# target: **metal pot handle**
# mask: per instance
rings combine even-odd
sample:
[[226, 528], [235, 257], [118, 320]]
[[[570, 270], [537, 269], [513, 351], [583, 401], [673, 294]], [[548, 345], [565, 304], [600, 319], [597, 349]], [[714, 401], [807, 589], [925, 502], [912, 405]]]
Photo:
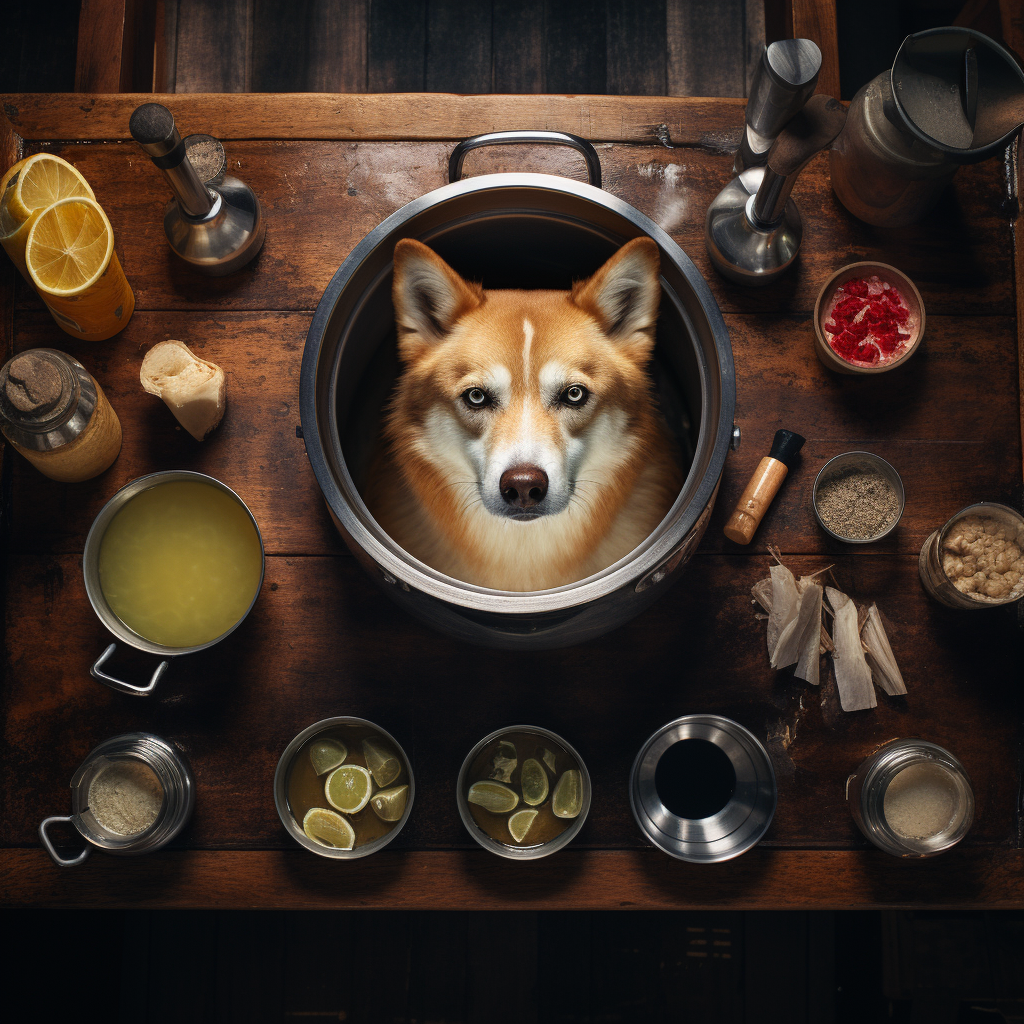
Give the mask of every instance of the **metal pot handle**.
[[512, 130], [484, 134], [472, 137], [461, 142], [455, 147], [450, 156], [448, 177], [450, 184], [460, 180], [465, 157], [472, 150], [487, 146], [514, 143], [531, 143], [565, 145], [579, 151], [586, 161], [589, 183], [600, 189], [602, 181], [600, 159], [592, 143], [581, 137], [569, 133], [544, 130]]
[[72, 823], [73, 819], [69, 816], [51, 816], [43, 820], [39, 826], [38, 833], [42, 844], [54, 862], [61, 867], [73, 867], [82, 864], [89, 856], [92, 848], [87, 844], [83, 850], [75, 856], [70, 858], [64, 857], [59, 853], [51, 841], [46, 831], [48, 826], [55, 823]]
[[103, 666], [113, 654], [116, 648], [116, 643], [111, 643], [102, 653], [91, 668], [91, 674], [95, 679], [116, 690], [135, 696], [147, 696], [152, 693], [160, 680], [169, 667], [170, 660], [162, 660], [155, 670], [147, 686], [137, 686], [120, 680], [102, 671]]

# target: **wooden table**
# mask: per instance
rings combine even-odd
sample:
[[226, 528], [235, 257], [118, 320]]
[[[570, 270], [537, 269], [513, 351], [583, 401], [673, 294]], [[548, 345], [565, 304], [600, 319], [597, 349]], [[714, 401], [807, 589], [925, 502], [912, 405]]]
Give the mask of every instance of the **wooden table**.
[[[126, 330], [108, 343], [80, 344], [63, 334], [8, 263], [2, 269], [4, 354], [43, 344], [70, 350], [100, 379], [124, 425], [124, 448], [112, 469], [89, 484], [57, 486], [8, 453], [4, 470], [7, 561], [0, 896], [5, 905], [483, 908], [1024, 906], [1024, 834], [1021, 821], [1022, 635], [1011, 612], [953, 613], [926, 598], [917, 577], [917, 554], [926, 536], [959, 508], [980, 498], [1021, 506], [1022, 462], [1013, 250], [1017, 203], [1000, 159], [961, 170], [943, 204], [921, 225], [889, 232], [854, 222], [832, 197], [823, 155], [810, 164], [794, 191], [806, 224], [801, 264], [773, 288], [747, 291], [724, 282], [708, 265], [702, 237], [705, 208], [729, 177], [744, 101], [568, 97], [182, 95], [164, 98], [185, 132], [208, 131], [225, 140], [231, 167], [262, 197], [269, 223], [266, 247], [254, 265], [226, 280], [201, 279], [172, 258], [160, 226], [167, 186], [126, 134], [129, 114], [143, 96], [7, 96], [2, 166], [41, 147], [62, 154], [84, 171], [110, 218], [138, 307]], [[298, 436], [298, 367], [312, 312], [330, 276], [359, 239], [402, 204], [441, 184], [452, 141], [486, 130], [530, 127], [570, 130], [598, 142], [607, 189], [648, 214], [675, 237], [706, 277], [726, 317], [735, 356], [741, 448], [729, 456], [713, 521], [683, 580], [638, 620], [595, 642], [568, 651], [513, 655], [463, 647], [407, 618], [366, 578], [335, 533]], [[109, 639], [86, 600], [79, 565], [84, 536], [101, 505], [129, 479], [167, 467], [210, 472], [238, 491], [261, 524], [268, 556], [263, 592], [245, 624], [227, 641], [175, 664], [154, 699], [135, 699], [104, 689], [87, 670]], [[644, 844], [628, 809], [627, 776], [634, 754], [653, 729], [681, 714], [710, 711], [734, 717], [767, 742], [779, 780], [779, 809], [764, 842], [741, 859], [715, 867], [680, 864]], [[420, 782], [413, 817], [390, 849], [362, 862], [328, 863], [296, 847], [279, 824], [270, 789], [277, 758], [291, 737], [315, 720], [340, 713], [379, 721], [403, 742]], [[798, 573], [833, 565], [841, 586], [883, 608], [910, 693], [867, 712], [842, 713], [831, 678], [818, 691], [770, 669], [748, 588], [767, 570], [766, 544], [777, 544]], [[540, 862], [510, 865], [476, 848], [459, 823], [453, 785], [464, 754], [486, 731], [522, 719], [553, 728], [578, 747], [594, 779], [592, 815], [570, 849]], [[104, 738], [136, 728], [181, 742], [194, 766], [199, 793], [194, 819], [171, 849], [133, 861], [97, 854], [78, 870], [58, 871], [37, 844], [39, 819], [67, 812], [69, 778], [90, 749]], [[845, 777], [880, 743], [897, 736], [920, 736], [947, 746], [964, 762], [976, 785], [977, 821], [961, 848], [929, 862], [902, 863], [865, 844], [843, 800]], [[905, 269], [923, 293], [929, 320], [921, 352], [901, 371], [868, 380], [831, 375], [814, 355], [810, 315], [818, 289], [835, 267], [859, 259], [881, 259]], [[894, 463], [904, 477], [908, 502], [901, 524], [886, 542], [852, 551], [828, 543], [812, 518], [809, 487], [823, 460], [853, 447], [869, 447]], [[139, 365], [149, 344], [178, 337], [227, 370], [229, 406], [221, 428], [197, 445], [139, 385]], [[721, 525], [779, 425], [807, 435], [805, 453], [748, 551], [724, 541]], [[549, 150], [474, 153], [468, 171], [530, 168], [581, 176], [574, 153]], [[120, 652], [117, 667], [140, 675], [150, 663]], [[656, 141], [658, 125], [667, 125], [672, 149]]]

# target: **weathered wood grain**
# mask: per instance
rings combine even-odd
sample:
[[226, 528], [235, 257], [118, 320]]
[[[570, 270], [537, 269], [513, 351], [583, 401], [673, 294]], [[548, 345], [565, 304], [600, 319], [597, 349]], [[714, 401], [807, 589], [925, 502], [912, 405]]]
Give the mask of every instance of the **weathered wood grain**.
[[134, 55], [134, 24], [136, 3], [132, 0], [83, 0], [79, 23], [75, 86], [76, 92], [97, 93], [116, 93], [131, 87]]
[[445, 92], [486, 93], [492, 90], [492, 13], [490, 3], [480, 3], [475, 0], [448, 0], [443, 4], [427, 3], [426, 68], [425, 88], [429, 92]]
[[607, 11], [604, 3], [595, 3], [589, 6], [585, 17], [581, 17], [579, 5], [563, 0], [545, 0], [545, 89], [551, 93], [593, 94], [606, 92], [607, 85]]
[[839, 58], [835, 0], [787, 0], [791, 13], [791, 37], [796, 38], [810, 38], [817, 43], [822, 54], [822, 64], [816, 91], [840, 98]]
[[[172, 256], [163, 235], [162, 212], [168, 197], [166, 183], [133, 143], [74, 145], [57, 149], [86, 175], [111, 220], [125, 273], [136, 292], [137, 309], [313, 309], [332, 275], [356, 243], [396, 209], [446, 182], [449, 144], [440, 143], [228, 141], [228, 166], [259, 194], [269, 223], [265, 248], [254, 262], [230, 278], [202, 278]], [[825, 155], [814, 158], [793, 190], [804, 220], [804, 246], [797, 267], [772, 289], [747, 289], [724, 280], [710, 266], [704, 245], [703, 212], [731, 175], [731, 156], [697, 149], [642, 146], [604, 146], [600, 149], [605, 189], [645, 213], [676, 240], [704, 275], [723, 310], [734, 312], [775, 311], [810, 312], [821, 286], [834, 270], [851, 261], [874, 259], [897, 265], [916, 281], [930, 314], [1013, 314], [1011, 238], [1000, 215], [1004, 193], [996, 160], [962, 169], [932, 218], [908, 228], [888, 232], [862, 224], [843, 211], [831, 192]], [[518, 147], [476, 151], [466, 160], [467, 175], [506, 170], [528, 170], [581, 177], [582, 160], [564, 147]], [[211, 126], [187, 111], [175, 111], [182, 132], [203, 131]], [[38, 300], [25, 284], [19, 293], [25, 304], [38, 309]]]
[[426, 42], [426, 0], [371, 0], [368, 18], [368, 88], [371, 93], [386, 92], [422, 92], [425, 86]]
[[[252, 89], [252, 45], [253, 41], [252, 0], [178, 0], [174, 87], [178, 93], [241, 93]], [[213, 128], [194, 130], [219, 134]], [[155, 97], [147, 97], [160, 102], [168, 102]], [[147, 100], [136, 100], [136, 105]]]
[[645, 95], [663, 95], [667, 93], [666, 0], [606, 0], [607, 22], [607, 92], [614, 94]]
[[545, 91], [545, 39], [544, 0], [495, 0], [492, 4], [493, 70], [493, 90], [498, 93], [541, 93]]
[[[831, 455], [864, 447], [886, 457], [903, 476], [908, 504], [896, 532], [872, 550], [916, 554], [926, 537], [958, 509], [981, 498], [1018, 505], [1021, 497], [1020, 446], [1014, 389], [1016, 345], [1013, 320], [1006, 318], [931, 317], [922, 348], [906, 368], [868, 380], [828, 372], [815, 355], [812, 327], [808, 316], [727, 315], [737, 372], [737, 422], [744, 436], [739, 450], [729, 455], [717, 506], [701, 550], [737, 552], [720, 531], [752, 471], [769, 448], [776, 428], [795, 429], [808, 439], [801, 458], [770, 509], [753, 543], [761, 551], [769, 541], [786, 551], [827, 552], [842, 549], [818, 528], [810, 504], [810, 488], [818, 469]], [[26, 309], [17, 312], [17, 349], [58, 344], [78, 357], [99, 379], [123, 423], [124, 447], [112, 468], [95, 480], [69, 487], [46, 479], [19, 457], [11, 463], [15, 486], [13, 539], [31, 550], [80, 551], [93, 518], [115, 489], [141, 475], [178, 464], [210, 473], [233, 487], [252, 508], [271, 554], [331, 554], [341, 549], [297, 434], [299, 366], [311, 315], [304, 313], [243, 313], [136, 312], [125, 332], [103, 346], [58, 338], [48, 313]], [[140, 389], [138, 369], [151, 343], [177, 337], [225, 368], [228, 375], [228, 411], [220, 428], [201, 444], [182, 431], [160, 401]], [[955, 380], [956, 401], [937, 400]]]
[[669, 95], [686, 96], [738, 96], [747, 94], [745, 79], [748, 49], [752, 47], [759, 54], [764, 41], [762, 28], [760, 41], [748, 43], [746, 30], [748, 26], [747, 9], [761, 7], [760, 2], [741, 0], [668, 0], [666, 5], [667, 25], [667, 91]]
[[[73, 94], [8, 94], [0, 98], [4, 112], [24, 139], [126, 140], [129, 115], [140, 103], [154, 101], [169, 104], [177, 116], [204, 124], [205, 130], [221, 139], [458, 139], [497, 129], [540, 128], [570, 131], [597, 142], [651, 140], [655, 126], [665, 123], [675, 143], [718, 146], [723, 134], [738, 133], [745, 103], [742, 99], [703, 99], [590, 95], [508, 96], [480, 96], [413, 94], [324, 95], [296, 94], [266, 94], [256, 99], [243, 95], [184, 95], [180, 92], [172, 95], [133, 94], [84, 96]], [[566, 86], [570, 91], [583, 92], [582, 84]], [[548, 88], [552, 88], [549, 67]]]
[[[865, 712], [842, 713], [832, 683], [814, 689], [768, 667], [763, 621], [756, 620], [748, 588], [767, 572], [768, 556], [697, 555], [681, 580], [641, 617], [599, 640], [568, 650], [510, 656], [480, 652], [432, 632], [395, 608], [350, 557], [269, 557], [262, 593], [248, 619], [225, 642], [174, 663], [157, 696], [140, 701], [109, 690], [89, 677], [88, 668], [110, 639], [85, 598], [78, 555], [41, 556], [14, 547], [8, 575], [2, 764], [0, 845], [33, 845], [41, 816], [67, 812], [69, 779], [98, 740], [140, 726], [182, 744], [195, 770], [200, 799], [179, 845], [206, 850], [289, 847], [273, 806], [272, 779], [278, 756], [293, 736], [311, 723], [333, 715], [354, 714], [378, 722], [404, 745], [417, 777], [416, 808], [395, 846], [406, 849], [472, 846], [456, 810], [453, 786], [463, 758], [482, 734], [516, 721], [530, 721], [562, 733], [579, 751], [592, 775], [594, 795], [590, 817], [573, 845], [598, 849], [644, 845], [628, 807], [627, 782], [632, 759], [652, 730], [682, 714], [715, 711], [743, 723], [768, 745], [779, 780], [779, 807], [765, 842], [773, 846], [851, 849], [865, 846], [845, 806], [844, 781], [866, 755], [893, 736], [921, 736], [949, 748], [963, 761], [974, 783], [978, 809], [968, 846], [1012, 841], [1020, 729], [1019, 642], [1001, 613], [977, 613], [970, 622], [927, 599], [917, 577], [916, 556], [802, 556], [789, 559], [795, 572], [808, 573], [835, 562], [834, 576], [856, 599], [876, 599], [891, 625], [891, 639], [910, 693]], [[134, 679], [150, 672], [155, 659], [120, 650], [110, 667]]]
[[712, 866], [682, 864], [654, 851], [565, 851], [549, 859], [510, 866], [481, 851], [423, 851], [380, 854], [341, 866], [300, 851], [204, 852], [166, 851], [130, 862], [98, 854], [80, 871], [58, 871], [41, 850], [8, 850], [0, 867], [0, 900], [6, 906], [69, 907], [355, 909], [515, 909], [519, 910], [716, 909], [1019, 908], [1024, 904], [1022, 861], [1019, 851], [961, 851], [932, 860], [903, 863], [880, 853], [756, 850], [737, 860]]

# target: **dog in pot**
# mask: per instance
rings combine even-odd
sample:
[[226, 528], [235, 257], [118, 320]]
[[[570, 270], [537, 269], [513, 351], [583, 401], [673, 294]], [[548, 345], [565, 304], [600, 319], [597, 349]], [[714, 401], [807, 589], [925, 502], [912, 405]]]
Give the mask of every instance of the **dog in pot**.
[[393, 295], [402, 370], [386, 413], [382, 452], [371, 469], [365, 495], [369, 509], [383, 529], [410, 554], [453, 578], [502, 591], [537, 591], [576, 582], [613, 564], [644, 540], [667, 513], [683, 483], [677, 453], [656, 403], [648, 373], [660, 300], [658, 247], [650, 238], [637, 238], [623, 246], [593, 275], [570, 290], [487, 290], [462, 278], [427, 246], [408, 238], [395, 249]]

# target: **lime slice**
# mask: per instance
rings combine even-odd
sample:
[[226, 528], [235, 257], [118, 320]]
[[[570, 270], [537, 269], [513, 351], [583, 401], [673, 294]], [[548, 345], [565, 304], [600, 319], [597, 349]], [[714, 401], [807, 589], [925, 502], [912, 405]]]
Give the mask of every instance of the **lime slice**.
[[508, 828], [514, 840], [518, 843], [523, 842], [539, 812], [535, 809], [524, 809], [511, 815], [508, 821]]
[[406, 807], [409, 789], [409, 785], [402, 785], [379, 791], [372, 797], [370, 802], [372, 809], [381, 820], [388, 822], [398, 821], [402, 816]]
[[552, 799], [552, 810], [555, 815], [562, 818], [574, 818], [579, 815], [582, 807], [582, 781], [581, 774], [578, 770], [572, 769], [565, 772], [559, 779], [555, 787]]
[[378, 740], [374, 739], [367, 739], [362, 742], [362, 748], [367, 767], [377, 785], [382, 788], [386, 787], [396, 780], [401, 772], [401, 764], [392, 750]]
[[555, 755], [549, 748], [544, 748], [542, 755], [542, 760], [553, 776], [556, 772], [556, 760]]
[[501, 740], [493, 760], [493, 770], [488, 778], [505, 783], [510, 783], [512, 774], [518, 763], [516, 747], [511, 741]]
[[309, 748], [309, 754], [315, 773], [321, 775], [339, 766], [347, 759], [347, 749], [344, 743], [334, 738], [326, 737], [314, 741]]
[[363, 809], [369, 801], [372, 788], [372, 783], [369, 772], [363, 767], [356, 765], [343, 765], [334, 770], [327, 779], [325, 787], [325, 794], [331, 806], [345, 813], [353, 814]]
[[351, 824], [339, 814], [325, 808], [312, 808], [306, 814], [303, 820], [303, 830], [307, 837], [321, 845], [338, 849], [347, 850], [354, 849], [355, 833]]
[[499, 782], [487, 780], [474, 783], [470, 788], [467, 795], [468, 802], [477, 804], [487, 810], [496, 813], [506, 813], [514, 809], [519, 801], [518, 794], [509, 787]]
[[543, 766], [536, 759], [530, 758], [524, 762], [521, 774], [521, 787], [524, 801], [531, 806], [535, 806], [544, 802], [549, 792], [549, 781]]

